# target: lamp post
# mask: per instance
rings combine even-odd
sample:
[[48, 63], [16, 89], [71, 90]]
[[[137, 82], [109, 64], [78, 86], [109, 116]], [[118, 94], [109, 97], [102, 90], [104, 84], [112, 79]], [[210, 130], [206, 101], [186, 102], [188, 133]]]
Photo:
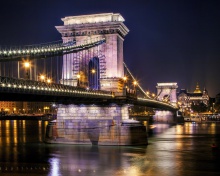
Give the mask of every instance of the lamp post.
[[90, 83], [90, 88], [94, 89], [98, 88], [96, 87], [97, 85], [97, 80], [95, 79], [97, 79], [95, 75], [96, 71], [94, 68], [91, 70], [92, 75], [90, 77], [90, 81], [89, 79]]
[[[125, 75], [123, 78], [123, 95], [126, 96], [127, 94], [127, 77]], [[129, 92], [130, 92], [130, 91], [129, 90]]]
[[153, 93], [152, 92], [152, 97], [155, 98], [155, 94]]
[[136, 88], [137, 82], [136, 79], [133, 83], [134, 87], [134, 92], [136, 95]]
[[24, 62], [25, 72], [25, 77], [26, 79], [30, 79], [29, 71], [30, 67], [30, 63], [28, 62]]
[[94, 74], [96, 71], [97, 70], [93, 69], [90, 71]]
[[123, 78], [124, 83], [124, 87], [127, 88], [127, 77], [125, 75]]
[[47, 79], [47, 83], [50, 84], [52, 82], [51, 79]]
[[45, 76], [44, 75], [40, 75], [40, 79], [43, 83], [45, 80]]
[[80, 86], [80, 74], [77, 74], [77, 86]]

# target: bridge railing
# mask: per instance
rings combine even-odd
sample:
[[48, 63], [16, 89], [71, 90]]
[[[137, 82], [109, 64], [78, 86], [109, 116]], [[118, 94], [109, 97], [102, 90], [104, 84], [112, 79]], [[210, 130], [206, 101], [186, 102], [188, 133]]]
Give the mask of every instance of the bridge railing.
[[72, 95], [76, 96], [77, 95], [81, 97], [85, 96], [89, 97], [93, 97], [108, 98], [110, 99], [114, 97], [113, 93], [108, 91], [94, 90], [85, 89], [80, 87], [76, 87], [67, 85], [51, 83], [37, 81], [31, 80], [20, 79], [4, 77], [0, 76], [0, 89], [3, 91], [19, 92], [23, 92], [40, 93], [38, 92], [45, 93], [55, 95]]
[[175, 106], [174, 106], [171, 104], [167, 102], [159, 101], [154, 99], [142, 98], [138, 97], [137, 100], [137, 101], [145, 103], [157, 105], [158, 107], [161, 106], [159, 107], [164, 107], [166, 109], [176, 110], [179, 108]]

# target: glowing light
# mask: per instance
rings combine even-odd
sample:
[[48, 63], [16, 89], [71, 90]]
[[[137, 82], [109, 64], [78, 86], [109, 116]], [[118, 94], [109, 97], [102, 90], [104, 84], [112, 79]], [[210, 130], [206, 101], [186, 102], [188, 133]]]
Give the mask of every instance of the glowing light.
[[44, 75], [40, 75], [40, 78], [43, 82], [45, 80], [45, 76]]
[[47, 83], [51, 83], [52, 82], [51, 79], [47, 79]]
[[49, 161], [51, 166], [50, 173], [49, 175], [54, 175], [52, 176], [59, 175], [60, 175], [60, 168], [59, 161], [60, 163], [59, 159], [55, 158], [51, 158]]
[[157, 86], [177, 86], [177, 83], [157, 83]]
[[24, 66], [25, 68], [29, 68], [30, 67], [30, 63], [28, 62], [24, 62]]
[[93, 69], [90, 71], [94, 74], [96, 71], [97, 70]]

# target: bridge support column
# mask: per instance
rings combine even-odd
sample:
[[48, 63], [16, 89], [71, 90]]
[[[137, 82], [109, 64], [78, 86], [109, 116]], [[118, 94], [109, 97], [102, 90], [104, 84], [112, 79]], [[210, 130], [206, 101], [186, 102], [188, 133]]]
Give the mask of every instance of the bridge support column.
[[156, 111], [154, 117], [153, 115], [153, 120], [156, 122], [164, 123], [175, 124], [177, 123], [177, 119], [176, 114], [175, 112], [168, 111], [164, 111], [160, 110], [162, 111]]
[[128, 108], [129, 106], [125, 105], [121, 106], [117, 105], [106, 106], [84, 105], [59, 105], [57, 116], [57, 120], [50, 122], [47, 128], [45, 142], [52, 143], [82, 144], [99, 145], [147, 145], [147, 136], [146, 127], [139, 122], [134, 120], [129, 120]]

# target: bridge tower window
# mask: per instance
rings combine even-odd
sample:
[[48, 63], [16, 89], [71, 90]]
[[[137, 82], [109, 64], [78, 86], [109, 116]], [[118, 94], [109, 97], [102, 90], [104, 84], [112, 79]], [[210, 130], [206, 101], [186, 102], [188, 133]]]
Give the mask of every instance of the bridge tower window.
[[96, 57], [92, 58], [89, 62], [89, 88], [97, 90], [101, 89], [100, 88], [100, 73], [99, 58]]

